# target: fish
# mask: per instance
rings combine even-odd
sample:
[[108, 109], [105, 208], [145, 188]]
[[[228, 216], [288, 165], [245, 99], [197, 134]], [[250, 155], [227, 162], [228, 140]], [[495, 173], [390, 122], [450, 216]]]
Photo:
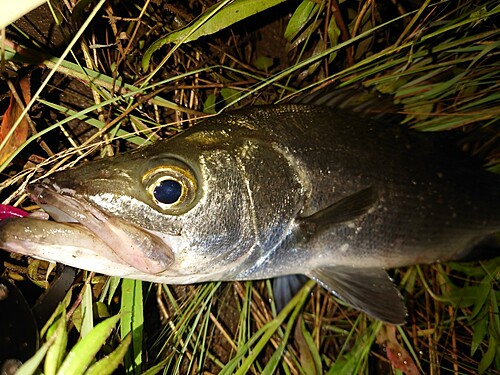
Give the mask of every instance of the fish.
[[210, 117], [171, 138], [112, 157], [90, 162], [40, 178], [26, 186], [30, 197], [54, 219], [42, 220], [32, 217], [7, 219], [0, 222], [0, 248], [14, 252], [108, 275], [169, 284], [186, 284], [213, 281], [255, 280], [273, 278], [278, 300], [287, 300], [291, 289], [301, 287], [292, 279], [298, 275], [309, 277], [351, 306], [389, 324], [404, 324], [407, 312], [401, 295], [387, 273], [388, 269], [412, 265], [460, 260], [495, 240], [500, 228], [500, 176], [485, 170], [479, 163], [452, 146], [447, 146], [440, 136], [415, 131], [393, 121], [337, 106], [338, 99], [316, 95], [302, 102], [248, 107]]

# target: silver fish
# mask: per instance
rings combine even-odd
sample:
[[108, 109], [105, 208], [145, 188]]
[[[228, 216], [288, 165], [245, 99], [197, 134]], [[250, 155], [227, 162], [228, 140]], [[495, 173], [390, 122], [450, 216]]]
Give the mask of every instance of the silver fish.
[[318, 104], [314, 103], [252, 107], [216, 116], [170, 139], [111, 158], [88, 163], [44, 178], [28, 187], [31, 197], [52, 216], [55, 221], [45, 221], [32, 218], [6, 219], [0, 225], [0, 248], [105, 274], [162, 283], [179, 284], [221, 280], [248, 280], [278, 277], [276, 286], [283, 286], [287, 276], [299, 274], [308, 276], [349, 304], [385, 322], [403, 324], [406, 312], [401, 297], [384, 269], [409, 265], [461, 259], [479, 244], [487, 243], [500, 228], [500, 179], [436, 140], [436, 136], [409, 131], [400, 125], [365, 117], [351, 111]]

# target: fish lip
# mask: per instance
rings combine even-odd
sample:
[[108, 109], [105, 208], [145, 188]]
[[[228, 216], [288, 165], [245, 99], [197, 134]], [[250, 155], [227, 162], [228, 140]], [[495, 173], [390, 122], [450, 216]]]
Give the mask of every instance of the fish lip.
[[64, 202], [63, 198], [70, 199], [72, 200], [73, 204], [72, 206], [79, 205], [81, 210], [85, 208], [75, 199], [75, 191], [71, 189], [62, 189], [54, 182], [49, 178], [45, 178], [39, 182], [34, 182], [28, 185], [25, 190], [30, 195], [31, 199], [41, 207], [57, 222], [69, 222], [76, 223], [83, 225], [75, 213], [77, 212], [68, 213], [68, 204]]
[[[34, 201], [41, 206], [49, 203], [46, 201], [44, 192], [51, 190], [49, 186], [45, 185], [42, 180], [42, 182], [35, 183], [31, 183], [27, 186], [25, 190]], [[47, 180], [46, 178], [44, 181]]]
[[[27, 192], [34, 201], [42, 205], [47, 204], [51, 204], [47, 199], [54, 198], [58, 195], [62, 195], [67, 196], [74, 197], [76, 194], [75, 190], [67, 188], [65, 189], [60, 188], [51, 178], [45, 178], [39, 182], [34, 182], [27, 185], [26, 190]], [[45, 193], [49, 193], [48, 195]]]
[[72, 222], [83, 227], [92, 232], [111, 248], [118, 258], [138, 270], [148, 274], [158, 274], [167, 270], [176, 261], [172, 248], [160, 237], [145, 229], [123, 220], [118, 217], [112, 216], [101, 210], [90, 202], [82, 195], [69, 188], [61, 188], [52, 178], [45, 178], [39, 182], [35, 182], [27, 186], [26, 190], [33, 200], [49, 213], [56, 222]]

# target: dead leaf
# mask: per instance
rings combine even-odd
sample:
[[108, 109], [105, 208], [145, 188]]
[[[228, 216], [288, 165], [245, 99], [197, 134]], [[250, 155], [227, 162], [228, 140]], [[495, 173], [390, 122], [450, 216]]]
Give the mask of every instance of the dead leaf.
[[320, 356], [317, 348], [311, 335], [307, 329], [301, 315], [299, 316], [295, 330], [295, 338], [298, 345], [300, 356], [300, 363], [305, 373], [310, 374], [322, 374], [323, 372]]
[[377, 338], [377, 342], [380, 344], [385, 345], [387, 357], [393, 367], [402, 371], [406, 375], [420, 375], [420, 372], [413, 359], [406, 349], [400, 344], [396, 336], [396, 327], [392, 325], [384, 325]]
[[[2, 149], [0, 149], [0, 165], [7, 160], [12, 153], [21, 145], [26, 141], [29, 131], [29, 125], [26, 116], [25, 116], [16, 128], [11, 136], [7, 141]], [[0, 143], [2, 143], [9, 133], [15, 123], [22, 113], [24, 108], [20, 105], [13, 95], [11, 95], [9, 106], [4, 114], [0, 128]], [[25, 77], [20, 80], [19, 84], [25, 103], [30, 102], [30, 86], [29, 77]]]

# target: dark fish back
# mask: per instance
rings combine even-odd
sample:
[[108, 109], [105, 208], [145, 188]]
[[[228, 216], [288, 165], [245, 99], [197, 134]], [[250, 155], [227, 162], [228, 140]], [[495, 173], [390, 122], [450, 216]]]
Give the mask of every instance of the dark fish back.
[[[374, 119], [345, 110], [299, 104], [267, 107], [238, 112], [248, 123], [255, 124], [257, 130], [288, 155], [290, 163], [300, 170], [299, 175], [304, 176], [304, 184], [308, 186], [308, 195], [301, 213], [304, 217], [309, 216], [348, 196], [370, 187], [376, 188], [381, 202], [366, 220], [362, 229], [355, 236], [347, 226], [338, 227], [337, 238], [352, 238], [352, 247], [363, 254], [371, 251], [371, 256], [381, 256], [392, 263], [388, 266], [397, 266], [413, 261], [418, 263], [460, 258], [481, 239], [496, 230], [500, 230], [500, 176], [484, 170], [480, 164], [463, 153], [442, 135], [417, 132], [401, 125]], [[407, 251], [409, 247], [420, 252], [411, 260], [400, 251]], [[450, 247], [437, 248], [443, 243], [449, 243]], [[373, 249], [367, 249], [367, 242]], [[370, 241], [364, 236], [371, 236]], [[434, 251], [439, 251], [437, 258]]]

